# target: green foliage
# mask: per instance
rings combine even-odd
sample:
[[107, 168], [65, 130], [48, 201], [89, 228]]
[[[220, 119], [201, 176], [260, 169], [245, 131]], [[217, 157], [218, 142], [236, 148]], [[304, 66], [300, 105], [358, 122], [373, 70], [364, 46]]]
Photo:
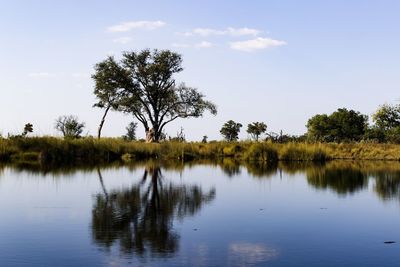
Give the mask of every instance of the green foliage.
[[136, 135], [137, 123], [135, 122], [130, 122], [128, 126], [126, 128], [126, 133], [123, 137], [123, 139], [127, 141], [131, 141], [136, 140]]
[[238, 135], [242, 126], [243, 125], [232, 120], [229, 120], [223, 125], [220, 131], [221, 134], [224, 138], [225, 139], [230, 142], [238, 140]]
[[82, 133], [85, 126], [85, 124], [79, 122], [77, 117], [72, 115], [68, 115], [70, 116], [60, 116], [60, 117], [56, 119], [55, 125], [55, 129], [59, 131], [63, 134], [64, 138], [80, 138]]
[[316, 115], [308, 120], [307, 126], [308, 132], [308, 136], [313, 140], [324, 141], [329, 142], [354, 141], [358, 141], [362, 139], [367, 129], [368, 125], [368, 117], [353, 110], [348, 110], [344, 108], [341, 108], [329, 115], [324, 114], [320, 114]]
[[393, 127], [385, 131], [385, 140], [390, 143], [399, 144], [400, 142], [400, 126], [396, 126], [398, 127]]
[[365, 140], [371, 140], [379, 142], [400, 143], [400, 105], [391, 105], [385, 104], [380, 106], [376, 112], [372, 115], [372, 119], [375, 125], [368, 130], [365, 136]]
[[95, 74], [91, 76], [95, 82], [95, 86], [94, 93], [98, 101], [92, 106], [104, 109], [104, 113], [101, 120], [98, 130], [98, 138], [100, 138], [103, 125], [104, 125], [106, 117], [110, 109], [111, 110], [118, 110], [118, 109], [125, 94], [124, 89], [128, 88], [133, 86], [127, 70], [122, 67], [117, 63], [113, 57], [108, 57], [107, 59], [95, 65]]
[[254, 122], [250, 124], [248, 124], [247, 133], [249, 133], [252, 137], [254, 140], [258, 141], [260, 135], [266, 132], [267, 128], [267, 126], [265, 123], [261, 122]]
[[188, 87], [184, 83], [178, 84], [173, 76], [182, 71], [182, 60], [181, 55], [168, 50], [164, 50], [160, 51], [156, 50], [151, 51], [147, 49], [140, 52], [125, 52], [121, 61], [117, 63], [113, 58], [109, 58], [104, 61], [97, 64], [95, 69], [96, 73], [93, 77], [96, 83], [95, 93], [99, 100], [96, 106], [102, 107], [106, 107], [110, 106], [127, 113], [131, 113], [137, 120], [143, 124], [146, 132], [148, 141], [159, 141], [165, 125], [179, 118], [201, 117], [205, 111], [210, 111], [214, 116], [217, 112], [215, 104], [206, 100], [204, 95], [194, 88]]
[[26, 136], [28, 133], [32, 133], [33, 131], [33, 125], [31, 123], [27, 123], [26, 125], [25, 123], [24, 129], [22, 135], [22, 136]]
[[381, 106], [380, 106], [376, 112], [372, 115], [372, 119], [376, 126], [377, 127], [385, 131], [393, 128], [400, 127], [400, 105], [391, 105], [385, 104]]

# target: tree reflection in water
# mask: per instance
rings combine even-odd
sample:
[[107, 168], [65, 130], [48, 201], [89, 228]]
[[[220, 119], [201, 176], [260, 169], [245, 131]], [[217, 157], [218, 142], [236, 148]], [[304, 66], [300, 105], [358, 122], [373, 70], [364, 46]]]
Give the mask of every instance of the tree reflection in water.
[[195, 214], [201, 209], [203, 205], [212, 201], [215, 197], [215, 188], [204, 193], [200, 186], [194, 185], [190, 186], [181, 184], [177, 185], [170, 183], [164, 183], [160, 168], [153, 166], [146, 167], [141, 181], [128, 189], [120, 190], [115, 190], [107, 193], [102, 180], [101, 172], [98, 171], [100, 181], [103, 188], [103, 193], [96, 194], [96, 200], [93, 207], [92, 214], [92, 228], [94, 241], [105, 247], [109, 248], [117, 241], [122, 252], [127, 253], [134, 253], [141, 256], [151, 253], [153, 256], [159, 254], [165, 255], [172, 254], [178, 250], [179, 240], [179, 235], [173, 228], [173, 222], [175, 218], [181, 219]]
[[375, 190], [379, 197], [385, 200], [395, 199], [396, 198], [400, 200], [400, 171], [390, 171], [386, 172], [377, 172], [374, 174], [376, 178], [375, 185]]
[[368, 185], [368, 174], [358, 169], [346, 167], [340, 168], [327, 166], [327, 167], [307, 169], [306, 174], [308, 183], [313, 186], [319, 189], [331, 189], [337, 193], [343, 195], [352, 194], [367, 187]]

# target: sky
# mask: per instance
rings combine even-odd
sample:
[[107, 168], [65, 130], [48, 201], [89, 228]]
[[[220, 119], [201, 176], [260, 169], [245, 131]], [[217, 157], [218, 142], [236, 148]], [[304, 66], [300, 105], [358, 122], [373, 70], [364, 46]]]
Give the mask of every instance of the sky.
[[[218, 106], [218, 116], [206, 114], [201, 118], [176, 120], [166, 127], [166, 133], [174, 137], [182, 126], [187, 140], [201, 140], [203, 135], [207, 135], [209, 140], [222, 138], [219, 131], [224, 122], [231, 119], [244, 125], [240, 134], [241, 139], [249, 138], [246, 132], [247, 123], [262, 121], [268, 125], [268, 131], [301, 134], [305, 132], [307, 120], [317, 113], [330, 113], [341, 107], [350, 108], [370, 116], [382, 103], [397, 104], [400, 98], [400, 1], [392, 0], [315, 0], [201, 1], [173, 1], [71, 0], [67, 1], [33, 0], [0, 0], [0, 127], [2, 135], [21, 133], [25, 123], [33, 123], [35, 135], [60, 135], [54, 128], [54, 120], [61, 115], [75, 115], [86, 124], [85, 135], [95, 135], [103, 111], [92, 107], [96, 100], [93, 93], [94, 85], [91, 76], [95, 64], [110, 55], [120, 58], [122, 51], [139, 51], [143, 49], [169, 49], [182, 54], [184, 71], [176, 76], [177, 81], [198, 89]], [[114, 112], [107, 117], [103, 132], [103, 136], [122, 136], [129, 122], [133, 120], [132, 116]], [[141, 126], [137, 131], [138, 138], [145, 136]]]

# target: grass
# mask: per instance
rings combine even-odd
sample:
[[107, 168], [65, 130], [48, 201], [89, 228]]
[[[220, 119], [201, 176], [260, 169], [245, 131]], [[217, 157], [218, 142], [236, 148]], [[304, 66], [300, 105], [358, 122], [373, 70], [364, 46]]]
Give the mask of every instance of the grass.
[[103, 138], [99, 140], [92, 138], [86, 138], [69, 140], [53, 137], [34, 137], [30, 138], [14, 138], [8, 139], [0, 138], [0, 162], [30, 162], [35, 161], [48, 164], [73, 163], [79, 162], [92, 163], [110, 162], [123, 159], [125, 161], [135, 161], [152, 159], [163, 160], [187, 161], [196, 160], [213, 160], [230, 159], [248, 162], [274, 162], [279, 161], [322, 162], [333, 159], [370, 160], [400, 160], [400, 145], [392, 144], [381, 144], [359, 143], [346, 144], [328, 143], [288, 143], [282, 144], [263, 142], [212, 142], [208, 143], [190, 142], [166, 142], [158, 143], [128, 142], [118, 138]]

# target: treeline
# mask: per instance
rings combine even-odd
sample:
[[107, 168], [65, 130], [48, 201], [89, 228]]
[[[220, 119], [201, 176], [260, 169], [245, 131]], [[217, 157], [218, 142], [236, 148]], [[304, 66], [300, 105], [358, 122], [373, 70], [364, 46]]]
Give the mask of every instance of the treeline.
[[394, 105], [384, 104], [378, 108], [376, 112], [371, 116], [372, 120], [372, 125], [369, 124], [368, 116], [356, 111], [343, 108], [341, 108], [329, 115], [325, 114], [318, 114], [308, 120], [307, 127], [308, 131], [307, 136], [310, 140], [326, 142], [366, 141], [377, 142], [400, 143], [400, 105]]
[[[347, 142], [356, 142], [393, 143], [397, 144], [400, 143], [400, 105], [393, 105], [385, 104], [380, 106], [376, 112], [371, 115], [372, 124], [369, 123], [369, 116], [353, 110], [344, 108], [340, 108], [330, 114], [318, 114], [309, 119], [306, 125], [307, 131], [304, 135], [296, 136], [284, 134], [269, 133], [267, 131], [267, 125], [263, 122], [255, 122], [248, 124], [246, 132], [251, 136], [253, 140], [258, 141], [260, 137], [264, 135], [263, 139], [281, 143], [292, 142], [334, 142], [338, 143]], [[230, 119], [222, 127], [220, 132], [226, 141], [237, 141], [241, 129], [243, 125]]]

